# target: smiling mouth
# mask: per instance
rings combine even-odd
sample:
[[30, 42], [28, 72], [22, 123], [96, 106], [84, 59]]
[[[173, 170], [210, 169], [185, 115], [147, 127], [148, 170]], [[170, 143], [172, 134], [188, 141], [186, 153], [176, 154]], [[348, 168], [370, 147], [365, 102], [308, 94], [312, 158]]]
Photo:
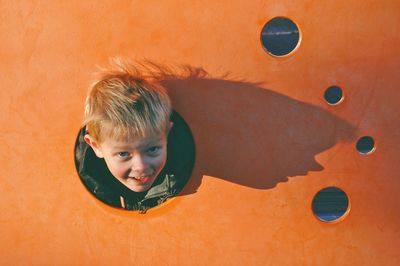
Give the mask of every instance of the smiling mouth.
[[153, 175], [147, 175], [143, 176], [133, 176], [131, 178], [131, 176], [127, 178], [130, 178], [143, 183], [147, 182], [150, 178], [152, 178]]

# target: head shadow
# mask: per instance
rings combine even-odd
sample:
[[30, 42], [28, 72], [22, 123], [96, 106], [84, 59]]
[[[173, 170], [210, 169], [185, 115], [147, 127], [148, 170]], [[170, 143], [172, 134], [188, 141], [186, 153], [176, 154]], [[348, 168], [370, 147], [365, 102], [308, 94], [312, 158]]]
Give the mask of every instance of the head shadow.
[[303, 176], [312, 171], [321, 171], [325, 168], [315, 160], [315, 156], [339, 143], [354, 140], [356, 128], [342, 119], [319, 107], [299, 101], [265, 88], [259, 83], [249, 82], [241, 80], [231, 80], [225, 76], [221, 78], [212, 78], [201, 68], [185, 67], [182, 75], [173, 74], [169, 71], [160, 71], [159, 82], [168, 89], [175, 110], [179, 112], [190, 126], [196, 145], [196, 161], [192, 176], [181, 195], [185, 195], [195, 193], [201, 184], [201, 180], [204, 175], [211, 176], [241, 185], [259, 189], [273, 189], [278, 183], [288, 181], [288, 177]]

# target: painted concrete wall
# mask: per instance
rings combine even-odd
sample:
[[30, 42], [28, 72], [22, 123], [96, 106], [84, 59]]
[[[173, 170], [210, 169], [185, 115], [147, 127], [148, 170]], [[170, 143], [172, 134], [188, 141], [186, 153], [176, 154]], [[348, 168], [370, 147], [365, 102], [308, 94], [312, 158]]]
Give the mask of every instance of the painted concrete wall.
[[[397, 265], [400, 261], [400, 211], [399, 150], [400, 18], [400, 3], [391, 0], [305, 1], [189, 1], [170, 0], [166, 1], [60, 1], [2, 1], [0, 20], [0, 125], [1, 182], [0, 219], [1, 265]], [[113, 209], [94, 198], [81, 183], [74, 166], [73, 147], [82, 119], [84, 98], [96, 65], [105, 66], [114, 55], [136, 60], [146, 58], [160, 64], [174, 65], [177, 72], [183, 64], [189, 66], [193, 74], [163, 81], [170, 91], [176, 109], [190, 125], [197, 146], [196, 163], [191, 180], [180, 196], [144, 214]], [[298, 49], [288, 57], [276, 58], [265, 53], [260, 42], [260, 32], [265, 23], [276, 16], [290, 17], [300, 28], [302, 40]], [[343, 221], [332, 224], [317, 221], [311, 210], [311, 202], [316, 192], [327, 186], [340, 186], [350, 197], [351, 209]], [[331, 85], [342, 86], [346, 98], [339, 106], [330, 106], [324, 102], [323, 93]], [[371, 135], [376, 140], [376, 151], [367, 156], [360, 156], [355, 149], [356, 140], [363, 135]]]

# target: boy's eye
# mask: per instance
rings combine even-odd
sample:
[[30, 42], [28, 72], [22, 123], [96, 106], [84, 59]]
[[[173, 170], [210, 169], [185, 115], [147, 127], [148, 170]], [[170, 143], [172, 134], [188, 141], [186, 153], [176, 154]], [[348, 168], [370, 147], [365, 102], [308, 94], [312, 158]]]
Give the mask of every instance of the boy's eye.
[[117, 155], [122, 158], [125, 158], [130, 156], [130, 153], [128, 152], [119, 152]]
[[150, 154], [157, 154], [161, 148], [160, 146], [154, 146], [149, 148], [148, 147], [147, 152]]

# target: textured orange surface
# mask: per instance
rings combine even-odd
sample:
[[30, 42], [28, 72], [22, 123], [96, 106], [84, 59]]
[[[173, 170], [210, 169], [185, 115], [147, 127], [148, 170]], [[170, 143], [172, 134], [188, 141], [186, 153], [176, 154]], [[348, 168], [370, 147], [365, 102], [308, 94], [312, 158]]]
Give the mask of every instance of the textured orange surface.
[[[303, 0], [255, 1], [2, 1], [0, 20], [0, 125], [1, 160], [0, 243], [1, 265], [398, 265], [400, 261], [400, 202], [399, 157], [400, 7], [399, 1], [348, 0], [328, 1]], [[170, 90], [175, 107], [191, 127], [196, 143], [196, 163], [191, 181], [180, 196], [143, 215], [111, 208], [98, 201], [83, 186], [74, 167], [73, 146], [82, 118], [84, 97], [96, 65], [105, 66], [112, 56], [140, 59], [146, 58], [158, 63], [178, 66], [189, 65], [194, 73], [201, 68], [209, 75], [196, 74], [162, 81]], [[265, 53], [260, 43], [260, 31], [266, 22], [276, 16], [289, 16], [299, 27], [303, 36], [300, 47], [289, 57], [275, 58]], [[311, 212], [311, 201], [316, 192], [327, 186], [339, 186], [349, 195], [352, 209], [342, 222], [331, 224], [319, 222]], [[341, 85], [347, 97], [339, 106], [328, 106], [323, 99], [324, 90], [331, 85]], [[360, 156], [355, 149], [355, 143], [362, 135], [370, 135], [376, 140], [376, 151], [369, 156]]]

